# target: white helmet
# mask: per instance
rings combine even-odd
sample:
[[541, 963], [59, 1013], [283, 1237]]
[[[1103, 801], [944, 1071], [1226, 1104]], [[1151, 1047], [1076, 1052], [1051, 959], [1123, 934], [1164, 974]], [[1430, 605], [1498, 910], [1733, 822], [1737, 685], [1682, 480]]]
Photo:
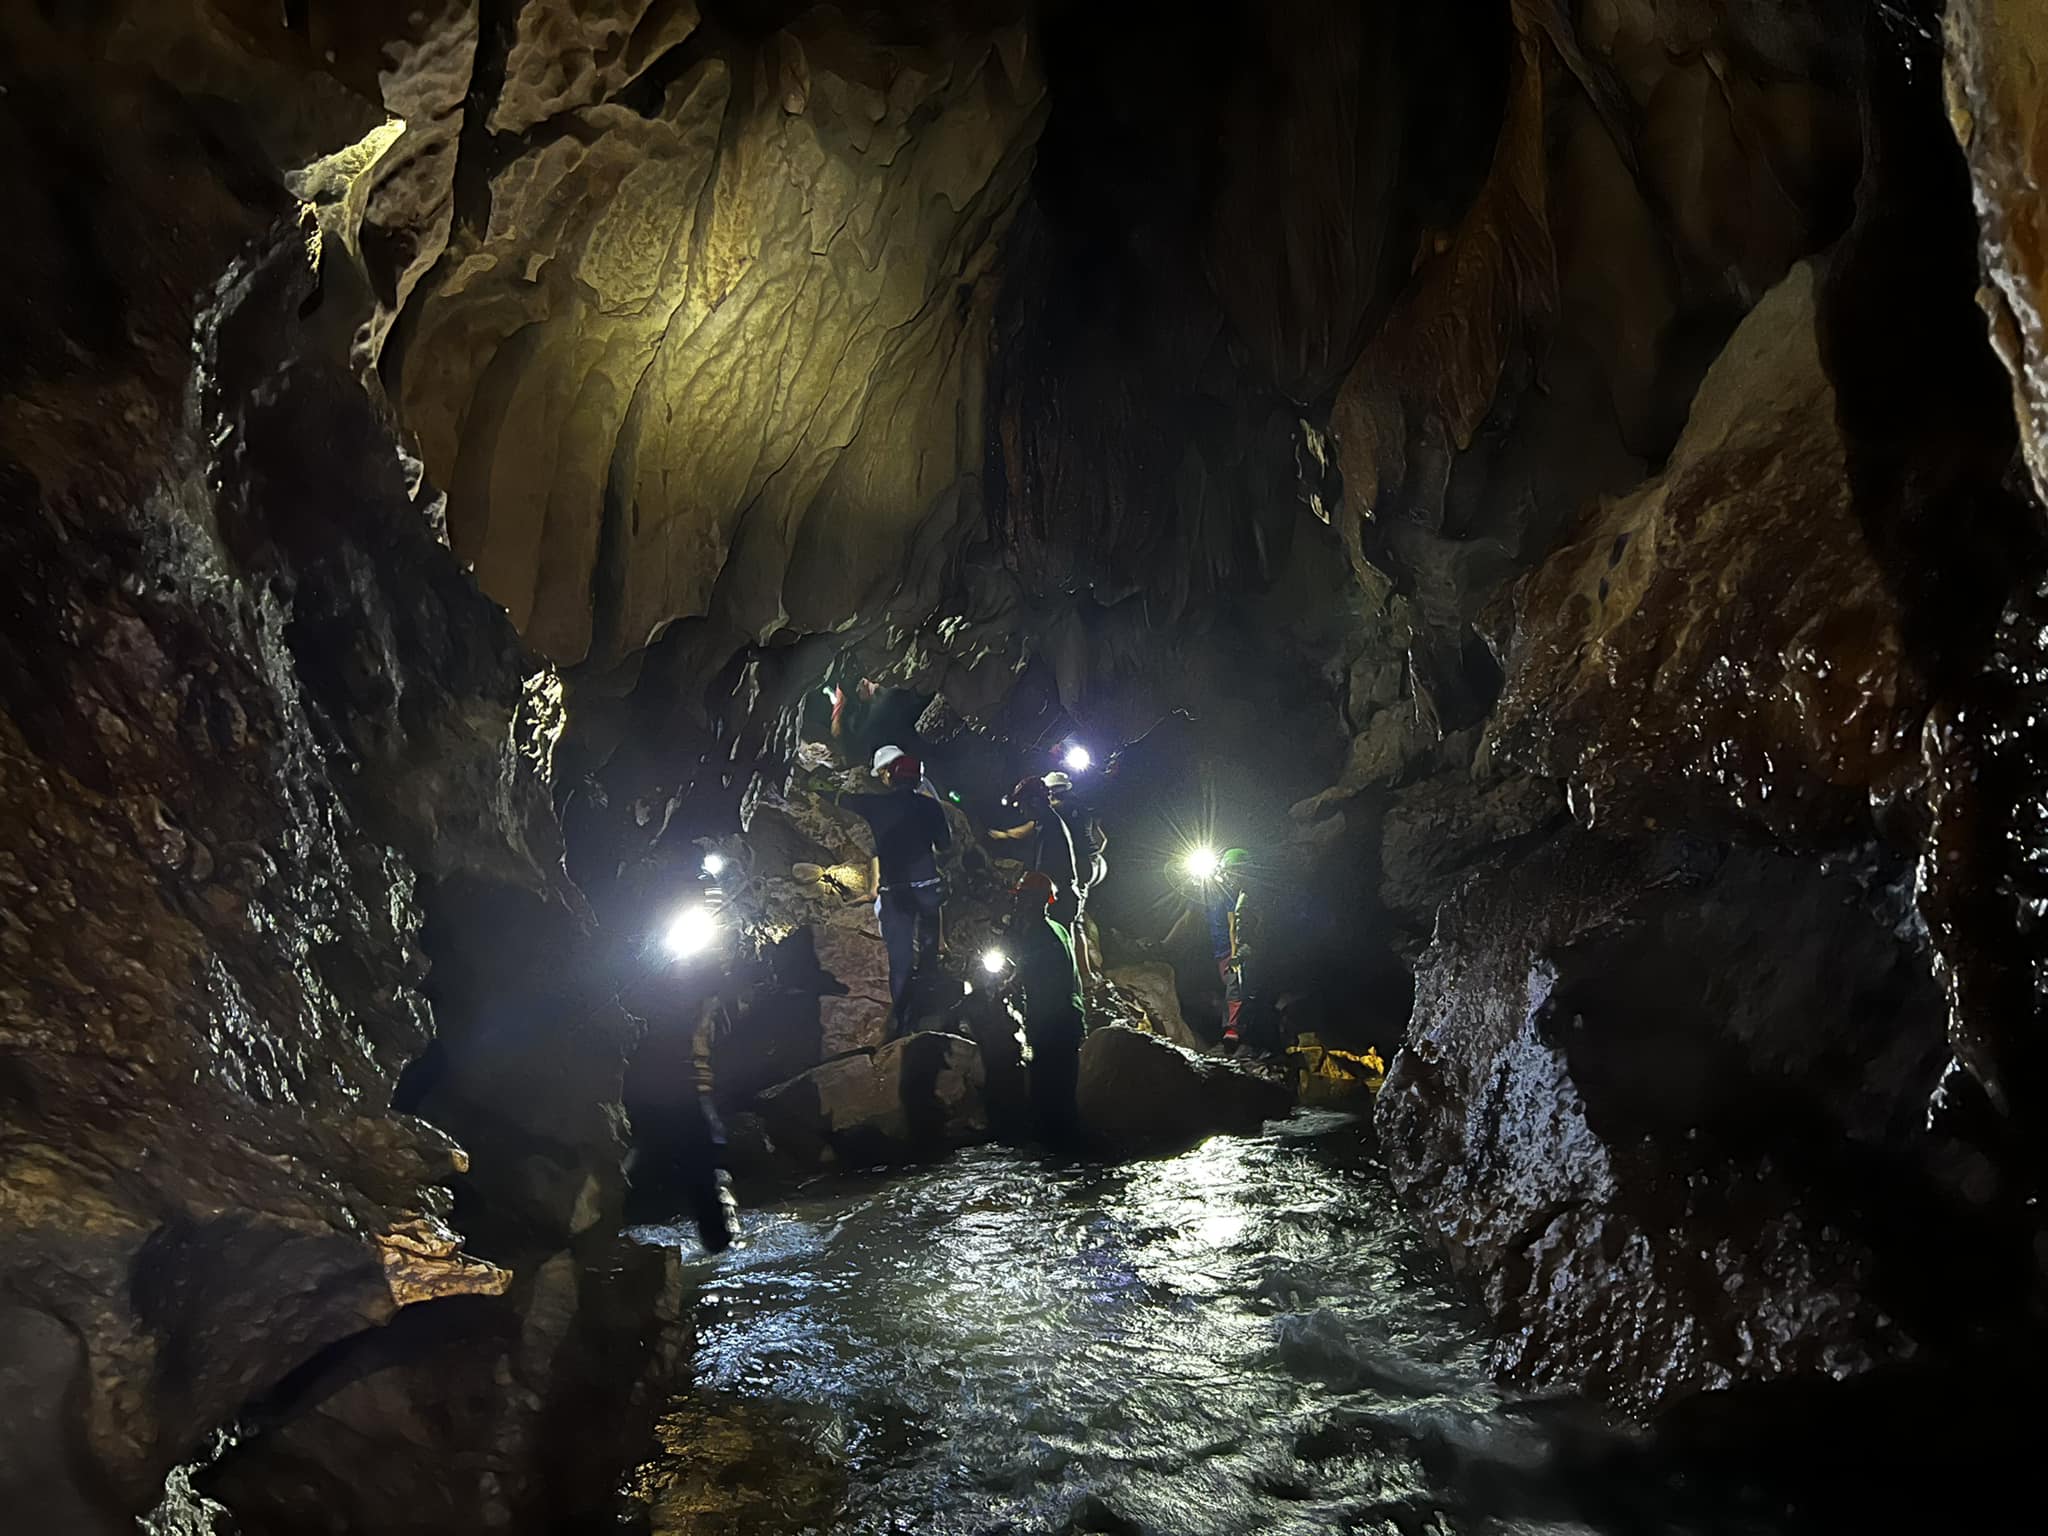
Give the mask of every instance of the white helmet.
[[882, 775], [889, 764], [906, 756], [906, 752], [898, 746], [892, 744], [879, 747], [872, 757], [871, 772], [878, 777]]

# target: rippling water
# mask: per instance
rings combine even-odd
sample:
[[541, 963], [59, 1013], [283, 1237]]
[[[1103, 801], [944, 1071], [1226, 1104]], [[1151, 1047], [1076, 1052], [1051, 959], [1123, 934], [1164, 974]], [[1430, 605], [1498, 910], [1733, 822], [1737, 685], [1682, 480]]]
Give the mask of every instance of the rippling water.
[[1417, 1533], [1690, 1529], [1682, 1523], [1596, 1518], [1582, 1493], [1585, 1447], [1604, 1432], [1512, 1403], [1485, 1382], [1478, 1328], [1367, 1161], [1359, 1129], [1339, 1115], [1305, 1115], [1257, 1140], [1217, 1139], [1179, 1158], [1117, 1166], [1061, 1164], [988, 1148], [888, 1181], [833, 1180], [749, 1218], [746, 1248], [694, 1267], [698, 1382], [664, 1424], [668, 1446], [638, 1477], [645, 1524], [657, 1533], [896, 1532]]

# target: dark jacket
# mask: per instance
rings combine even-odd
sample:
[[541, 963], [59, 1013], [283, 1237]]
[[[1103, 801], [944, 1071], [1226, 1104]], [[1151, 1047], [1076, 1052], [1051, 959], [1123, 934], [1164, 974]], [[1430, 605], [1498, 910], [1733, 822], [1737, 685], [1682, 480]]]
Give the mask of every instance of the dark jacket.
[[1009, 937], [1015, 957], [1017, 982], [1022, 998], [1027, 1037], [1047, 1031], [1080, 1033], [1083, 1017], [1082, 989], [1069, 928], [1049, 918], [1020, 917], [1011, 923]]
[[1066, 823], [1059, 813], [1048, 808], [1039, 812], [1036, 818], [1036, 831], [1029, 844], [1031, 868], [1050, 877], [1057, 884], [1058, 896], [1051, 915], [1061, 923], [1070, 923], [1076, 918], [1081, 893], [1077, 878], [1078, 871], [1073, 840]]
[[874, 836], [882, 886], [894, 888], [938, 879], [935, 851], [950, 848], [951, 836], [946, 814], [938, 802], [907, 786], [883, 793], [844, 795], [839, 803], [859, 814], [868, 824]]

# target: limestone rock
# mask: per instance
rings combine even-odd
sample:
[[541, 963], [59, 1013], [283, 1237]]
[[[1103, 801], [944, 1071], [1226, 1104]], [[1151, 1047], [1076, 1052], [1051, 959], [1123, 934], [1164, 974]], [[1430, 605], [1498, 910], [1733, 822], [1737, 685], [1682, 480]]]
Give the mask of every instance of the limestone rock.
[[515, 37], [506, 60], [504, 85], [489, 122], [493, 133], [520, 134], [563, 112], [596, 104], [629, 85], [667, 52], [688, 38], [700, 22], [698, 7], [690, 0], [584, 0], [570, 7], [559, 0], [525, 0], [518, 14]]
[[[539, 652], [564, 663], [626, 656], [678, 618], [711, 616], [726, 648], [706, 661], [716, 671], [740, 642], [786, 629], [829, 632], [870, 611], [896, 608], [916, 624], [937, 605], [941, 555], [974, 502], [969, 483], [982, 466], [978, 356], [986, 350], [988, 238], [1005, 222], [1027, 167], [1043, 87], [989, 34], [893, 51], [866, 44], [821, 10], [755, 42], [728, 42], [691, 64], [646, 115], [609, 98], [684, 30], [690, 7], [627, 4], [575, 12], [539, 0], [523, 9], [499, 123], [518, 126], [546, 111], [573, 125], [494, 168], [490, 223], [450, 256], [411, 304], [399, 403], [432, 475], [447, 488], [453, 544]], [[599, 33], [607, 40], [586, 67], [577, 49]]]
[[876, 1052], [831, 1061], [760, 1095], [755, 1104], [778, 1150], [803, 1161], [829, 1160], [856, 1167], [924, 1155], [984, 1138], [989, 1128], [982, 1092], [985, 1077], [979, 1047], [962, 1036], [921, 1031], [889, 1043]]
[[1497, 751], [1541, 773], [1567, 780], [1575, 813], [1585, 826], [1618, 827], [1683, 814], [1766, 827], [1787, 836], [1824, 839], [1860, 818], [1870, 790], [1911, 769], [1926, 698], [1907, 656], [1897, 603], [1855, 516], [1845, 447], [1816, 333], [1814, 270], [1802, 264], [1756, 308], [1710, 371], [1665, 474], [1632, 496], [1601, 505], [1521, 588], [1519, 636], [1493, 732]]
[[[0, 325], [12, 339], [0, 368], [0, 538], [16, 593], [0, 630], [0, 1032], [9, 1044], [0, 1289], [34, 1316], [6, 1323], [38, 1362], [15, 1407], [69, 1450], [27, 1474], [59, 1498], [68, 1482], [116, 1529], [154, 1502], [164, 1471], [317, 1354], [347, 1351], [414, 1306], [499, 1306], [507, 1271], [465, 1255], [447, 1186], [473, 1174], [469, 1208], [570, 1233], [600, 1211], [624, 1021], [573, 986], [586, 918], [564, 880], [547, 780], [515, 732], [527, 674], [515, 635], [439, 544], [391, 433], [349, 367], [352, 317], [321, 303], [323, 242], [237, 135], [208, 131], [152, 78], [77, 57], [26, 12], [0, 21], [0, 49], [44, 78], [37, 106], [0, 94], [0, 119], [27, 148], [0, 170], [0, 189], [24, 214], [27, 259], [95, 274], [84, 288], [12, 271], [0, 291]], [[569, 972], [555, 995], [580, 1004], [480, 1039], [447, 967], [427, 967], [479, 891], [531, 908], [550, 944], [527, 946]], [[78, 222], [44, 226], [41, 211], [82, 195], [56, 144], [110, 143], [134, 131], [149, 153], [105, 161]], [[411, 1113], [433, 1073], [475, 1083], [492, 1114], [463, 1122], [470, 1148]], [[71, 1369], [38, 1344], [54, 1322], [76, 1343]], [[42, 1443], [26, 1431], [0, 1452], [0, 1493], [15, 1485], [10, 1446]], [[412, 7], [429, 28], [456, 8]]]
[[1118, 1155], [1154, 1155], [1180, 1151], [1213, 1134], [1255, 1135], [1266, 1121], [1287, 1115], [1293, 1096], [1286, 1085], [1249, 1067], [1199, 1055], [1156, 1036], [1123, 1026], [1112, 1025], [1093, 1029], [1082, 1045], [1077, 1099], [1083, 1133], [1094, 1147]]
[[1196, 1050], [1204, 1049], [1206, 1045], [1189, 1027], [1180, 1008], [1176, 976], [1171, 965], [1161, 961], [1148, 961], [1116, 967], [1107, 972], [1108, 981], [1137, 1001], [1144, 1020], [1156, 1034], [1177, 1045]]
[[1457, 882], [1483, 860], [1509, 851], [1513, 845], [1554, 825], [1566, 815], [1562, 795], [1552, 782], [1514, 774], [1487, 784], [1476, 783], [1467, 772], [1438, 774], [1397, 794], [1382, 820], [1380, 896], [1383, 905], [1417, 934], [1426, 937], [1440, 904], [1450, 895]]
[[[1484, 1298], [1499, 1333], [1495, 1366], [1518, 1383], [1583, 1390], [1632, 1408], [1703, 1388], [1805, 1373], [1841, 1376], [1912, 1354], [1923, 1329], [1942, 1329], [1938, 1303], [1918, 1313], [1900, 1305], [1932, 1243], [1967, 1245], [1958, 1228], [1923, 1207], [1902, 1227], [1890, 1205], [1932, 1165], [1922, 1108], [1945, 1059], [1940, 999], [1913, 952], [1866, 908], [1856, 881], [1785, 858], [1677, 842], [1635, 848], [1570, 834], [1467, 888], [1445, 909], [1419, 969], [1411, 1030], [1378, 1098], [1376, 1120], [1390, 1175]], [[1901, 881], [1889, 895], [1895, 922], [1910, 899]]]
[[2048, 172], [2048, 16], [2030, 0], [1957, 0], [1946, 8], [1946, 73], [1951, 121], [1968, 160], [1976, 192], [1986, 283], [1979, 296], [1990, 322], [1991, 340], [2013, 378], [2014, 407], [2037, 493], [2048, 501], [2048, 207], [2041, 194]]
[[[38, 1368], [17, 1410], [59, 1430], [91, 1499], [115, 1517], [149, 1507], [165, 1470], [243, 1405], [316, 1353], [426, 1296], [502, 1289], [503, 1272], [462, 1261], [444, 1186], [467, 1162], [451, 1138], [390, 1107], [400, 1073], [430, 1040], [420, 958], [421, 894], [415, 870], [371, 827], [380, 812], [348, 782], [321, 715], [324, 684], [295, 652], [288, 561], [241, 519], [242, 446], [205, 387], [241, 369], [229, 333], [270, 323], [263, 272], [282, 262], [310, 286], [304, 234], [286, 209], [237, 203], [176, 115], [148, 92], [108, 83], [50, 96], [65, 104], [31, 133], [107, 139], [116, 120], [162, 138], [162, 161], [128, 167], [105, 196], [181, 232], [176, 241], [108, 245], [97, 300], [128, 311], [121, 338], [91, 327], [57, 338], [75, 319], [36, 288], [7, 287], [9, 409], [0, 413], [0, 479], [10, 503], [0, 536], [14, 587], [0, 648], [0, 1029], [10, 1060], [0, 1172], [0, 1283], [37, 1338], [55, 1321], [76, 1344], [75, 1369]], [[320, 483], [329, 468], [310, 460], [287, 505], [310, 526], [353, 498]], [[0, 177], [17, 206], [41, 206], [48, 156], [20, 155]], [[67, 1480], [48, 1465], [29, 1472], [54, 1491]], [[420, 705], [433, 714], [435, 683], [420, 675]], [[0, 1485], [20, 1472], [0, 1450]], [[194, 312], [219, 282], [219, 308]], [[408, 517], [403, 500], [373, 515]]]
[[[553, 1501], [598, 1507], [617, 1471], [608, 1439], [630, 1435], [634, 1424], [624, 1391], [601, 1374], [631, 1360], [634, 1341], [649, 1328], [645, 1299], [657, 1284], [664, 1256], [651, 1248], [604, 1249], [604, 1274], [568, 1252], [535, 1255], [504, 1302], [460, 1302], [410, 1314], [351, 1354], [323, 1362], [297, 1382], [286, 1413], [269, 1412], [197, 1482], [233, 1510], [236, 1530], [250, 1536], [373, 1530], [395, 1536], [424, 1536], [461, 1528], [517, 1527], [525, 1512]], [[562, 1436], [556, 1416], [571, 1401], [580, 1433]], [[451, 1444], [465, 1448], [457, 1459], [445, 1455]]]

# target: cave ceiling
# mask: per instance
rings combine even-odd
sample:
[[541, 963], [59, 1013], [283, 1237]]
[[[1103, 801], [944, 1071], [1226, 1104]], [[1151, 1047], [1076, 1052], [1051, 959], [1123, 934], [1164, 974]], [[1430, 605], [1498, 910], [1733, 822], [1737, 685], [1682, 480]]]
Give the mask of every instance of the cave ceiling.
[[[1031, 603], [1147, 599], [1164, 623], [1228, 590], [1268, 585], [1298, 523], [1300, 443], [1437, 229], [1456, 222], [1493, 154], [1508, 44], [1506, 28], [1403, 7], [1319, 6], [1317, 28], [1251, 3], [1223, 7], [1200, 29], [1166, 6], [903, 5], [849, 8], [671, 3], [332, 6], [193, 1], [122, 18], [114, 37], [133, 57], [176, 49], [187, 75], [252, 109], [248, 123], [322, 213], [332, 297], [359, 312], [353, 349], [445, 496], [449, 541], [541, 657], [590, 677], [614, 670], [670, 631], [689, 658], [663, 671], [703, 685], [744, 648], [849, 631], [910, 679], [986, 707], [1029, 655], [1017, 617]], [[1302, 172], [1275, 186], [1276, 159]]]

